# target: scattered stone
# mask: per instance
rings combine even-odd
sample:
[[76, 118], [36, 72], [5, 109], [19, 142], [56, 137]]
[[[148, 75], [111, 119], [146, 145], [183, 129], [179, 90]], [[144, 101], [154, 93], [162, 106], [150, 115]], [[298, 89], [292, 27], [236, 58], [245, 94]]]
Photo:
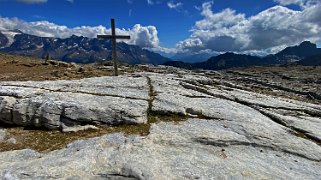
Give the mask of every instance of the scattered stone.
[[6, 131], [4, 129], [0, 129], [0, 142], [1, 142], [5, 139], [6, 135]]
[[25, 63], [20, 65], [28, 67], [33, 67], [37, 65], [34, 63], [29, 63], [27, 64]]
[[82, 67], [79, 67], [77, 72], [80, 73], [84, 73], [85, 71], [86, 70]]
[[71, 67], [77, 67], [79, 66], [75, 63], [74, 62], [70, 63]]
[[62, 125], [62, 132], [75, 132], [87, 130], [95, 130], [99, 129], [97, 127], [92, 125], [78, 126], [73, 126], [69, 127], [65, 125]]
[[7, 142], [11, 144], [16, 144], [17, 142], [18, 141], [14, 138], [10, 138], [5, 142]]
[[58, 66], [59, 62], [54, 60], [50, 60], [46, 62], [54, 66]]
[[66, 62], [60, 61], [59, 62], [58, 66], [63, 67], [64, 67], [68, 68], [72, 66], [71, 64]]
[[56, 70], [52, 72], [51, 75], [55, 77], [60, 77], [60, 72]]

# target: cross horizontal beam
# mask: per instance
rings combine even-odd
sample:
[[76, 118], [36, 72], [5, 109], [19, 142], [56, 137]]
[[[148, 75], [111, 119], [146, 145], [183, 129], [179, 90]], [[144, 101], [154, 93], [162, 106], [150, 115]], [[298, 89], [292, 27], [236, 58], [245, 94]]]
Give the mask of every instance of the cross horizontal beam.
[[112, 55], [114, 63], [114, 75], [117, 76], [118, 76], [117, 59], [116, 41], [118, 39], [130, 39], [130, 36], [120, 35], [116, 35], [115, 20], [113, 19], [111, 19], [111, 28], [112, 34], [110, 35], [97, 35], [97, 38], [110, 39], [112, 40]]
[[130, 39], [130, 36], [122, 35], [115, 35], [117, 36], [109, 35], [97, 35], [97, 38], [110, 39]]

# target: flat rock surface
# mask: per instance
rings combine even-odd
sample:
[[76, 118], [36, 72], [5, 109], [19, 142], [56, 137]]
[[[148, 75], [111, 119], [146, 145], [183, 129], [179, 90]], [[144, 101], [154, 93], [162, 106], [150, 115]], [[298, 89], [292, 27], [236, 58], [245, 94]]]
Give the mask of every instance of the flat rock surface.
[[132, 124], [143, 123], [147, 123], [148, 95], [148, 87], [146, 77], [131, 77], [123, 76], [114, 78], [110, 77], [91, 78], [79, 80], [67, 81], [63, 80], [59, 81], [49, 81], [39, 82], [35, 81], [19, 82], [0, 82], [0, 121], [10, 124], [14, 124], [24, 126], [28, 126], [45, 127], [51, 129], [59, 129], [72, 126], [78, 126], [84, 124], [94, 124], [98, 123], [115, 124], [124, 124], [128, 123]]
[[[57, 122], [74, 127], [79, 122], [98, 122], [114, 124], [126, 122], [131, 123], [141, 123], [146, 122], [151, 113], [166, 115], [165, 118], [170, 118], [173, 114], [188, 118], [185, 122], [160, 122], [152, 124], [148, 136], [126, 135], [119, 133], [83, 140], [79, 140], [67, 145], [65, 148], [47, 153], [40, 153], [30, 149], [4, 152], [0, 153], [0, 175], [5, 178], [20, 179], [118, 179], [191, 179], [319, 179], [321, 175], [321, 133], [321, 105], [249, 91], [241, 85], [230, 82], [220, 83], [220, 79], [180, 70], [179, 73], [168, 74], [152, 73], [141, 73], [131, 76], [86, 79], [77, 81], [37, 82], [2, 82], [0, 88], [0, 97], [1, 121], [21, 125], [32, 124], [58, 127]], [[166, 121], [171, 119], [162, 119]]]
[[244, 178], [255, 179], [317, 179], [321, 177], [320, 167], [321, 147], [307, 140], [291, 135], [282, 127], [271, 122], [272, 126], [263, 126], [271, 132], [264, 135], [255, 128], [258, 124], [249, 124], [252, 128], [244, 126], [242, 122], [236, 122], [195, 119], [191, 119], [180, 124], [162, 123], [153, 125], [150, 133], [147, 137], [131, 136], [127, 137], [121, 134], [113, 134], [87, 140], [81, 140], [70, 144], [64, 149], [45, 154], [41, 154], [31, 150], [24, 150], [0, 153], [0, 173], [4, 177], [9, 177], [23, 179], [39, 179], [43, 178], [62, 179], [73, 178], [90, 179], [119, 177], [141, 179], [161, 179], [165, 177], [169, 179], [209, 179], [213, 178], [224, 179], [230, 178], [240, 179]]

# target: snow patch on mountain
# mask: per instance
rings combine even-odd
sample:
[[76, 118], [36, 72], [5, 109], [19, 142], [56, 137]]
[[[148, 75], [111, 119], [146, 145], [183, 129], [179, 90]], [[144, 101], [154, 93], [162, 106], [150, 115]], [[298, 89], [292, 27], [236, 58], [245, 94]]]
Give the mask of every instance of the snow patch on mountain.
[[15, 30], [1, 30], [0, 32], [8, 39], [8, 43], [3, 47], [8, 47], [12, 44], [13, 44], [15, 36], [23, 33], [20, 32]]

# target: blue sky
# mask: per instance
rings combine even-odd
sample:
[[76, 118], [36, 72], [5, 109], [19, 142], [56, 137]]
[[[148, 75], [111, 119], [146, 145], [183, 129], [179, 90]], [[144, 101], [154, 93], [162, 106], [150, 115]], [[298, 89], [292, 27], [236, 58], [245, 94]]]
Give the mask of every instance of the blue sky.
[[[131, 28], [134, 24], [153, 25], [157, 27], [162, 46], [167, 47], [174, 47], [177, 42], [188, 37], [190, 33], [189, 31], [196, 21], [202, 18], [197, 7], [201, 7], [204, 1], [200, 0], [194, 0], [176, 1], [176, 3], [181, 2], [184, 4], [178, 9], [169, 9], [167, 3], [172, 1], [160, 0], [150, 4], [145, 0], [133, 0], [129, 1], [125, 0], [76, 0], [72, 2], [64, 0], [50, 0], [46, 3], [20, 3], [13, 0], [1, 2], [0, 11], [0, 16], [5, 17], [17, 17], [22, 20], [33, 21], [46, 20], [61, 25], [65, 25], [69, 27], [84, 26], [95, 26], [100, 25], [109, 26], [109, 21], [110, 17], [114, 17], [118, 27], [125, 28]], [[227, 8], [235, 9], [237, 12], [244, 13], [248, 16], [253, 15], [276, 4], [275, 2], [268, 0], [216, 0], [212, 10], [218, 12], [221, 10]]]
[[[95, 27], [102, 25], [108, 29], [110, 25], [109, 19], [113, 16], [116, 20], [116, 26], [121, 29], [123, 33], [129, 32], [134, 34], [135, 38], [131, 43], [165, 51], [175, 50], [196, 52], [203, 51], [236, 51], [243, 52], [271, 51], [288, 45], [297, 43], [303, 40], [312, 40], [319, 44], [320, 39], [317, 34], [321, 31], [319, 19], [315, 20], [315, 16], [320, 12], [316, 10], [320, 5], [318, 0], [215, 0], [211, 1], [205, 0], [72, 0], [0, 0], [0, 15], [2, 19], [2, 26], [8, 27], [8, 21], [19, 21], [20, 25], [13, 27], [22, 27], [22, 23], [37, 22], [47, 22], [59, 26], [65, 26], [69, 29], [85, 26], [90, 27]], [[273, 18], [280, 16], [285, 16], [279, 20], [290, 21], [296, 12], [301, 12], [302, 17], [294, 17], [302, 20], [305, 11], [315, 13], [310, 17], [306, 17], [317, 26], [311, 37], [305, 34], [300, 38], [285, 39], [284, 41], [276, 43], [261, 43], [269, 39], [269, 36], [265, 37], [264, 33], [269, 35], [279, 41], [282, 33], [286, 36], [298, 36], [295, 34], [288, 34], [306, 30], [303, 27], [295, 31], [278, 31], [281, 27], [276, 27], [270, 31], [268, 28], [262, 30], [264, 19]], [[32, 34], [39, 35], [39, 28], [33, 31], [35, 24], [28, 26], [25, 31]], [[46, 32], [41, 32], [44, 36], [48, 34], [53, 36], [64, 37], [66, 36], [52, 33], [52, 28]], [[243, 29], [240, 35], [236, 34], [239, 30], [242, 23], [248, 26], [247, 29]], [[298, 24], [292, 24], [289, 22], [283, 26], [291, 27], [298, 26]], [[247, 33], [251, 33], [254, 28], [255, 37], [250, 37]], [[86, 36], [93, 36], [93, 32], [89, 35], [82, 33]], [[272, 8], [270, 12], [262, 13]], [[41, 31], [47, 31], [41, 26]], [[312, 28], [309, 24], [306, 28]], [[217, 44], [223, 44], [219, 48]], [[273, 27], [274, 23], [269, 26]], [[271, 17], [267, 14], [271, 13]], [[253, 23], [249, 25], [246, 23]]]

